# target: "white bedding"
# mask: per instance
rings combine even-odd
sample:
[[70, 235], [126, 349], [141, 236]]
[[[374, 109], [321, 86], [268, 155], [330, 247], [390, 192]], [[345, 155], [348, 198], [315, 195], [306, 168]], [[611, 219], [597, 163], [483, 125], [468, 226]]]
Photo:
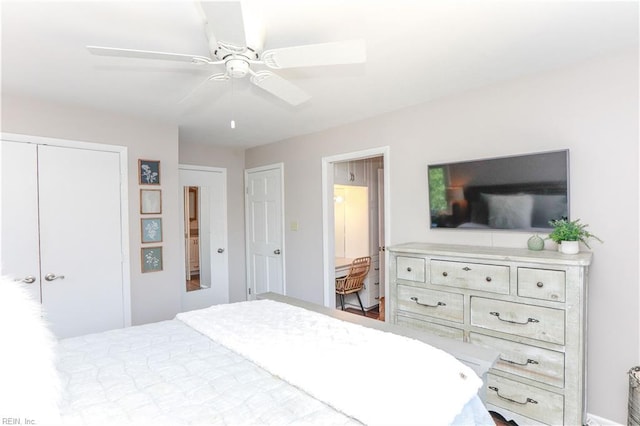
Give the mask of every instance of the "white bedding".
[[197, 424], [244, 425], [253, 424], [276, 425], [292, 424], [345, 425], [358, 423], [265, 371], [256, 365], [177, 320], [151, 324], [61, 340], [58, 349], [58, 369], [63, 382], [64, 392], [60, 411], [64, 424], [101, 425], [176, 425]]
[[[350, 323], [290, 305], [269, 300], [262, 300], [213, 306], [209, 308], [180, 314], [176, 317], [194, 328], [331, 406], [368, 425], [411, 424], [450, 424], [483, 385], [475, 372], [448, 353], [415, 340]], [[347, 377], [354, 377], [353, 385], [344, 386], [341, 381]], [[381, 368], [381, 359], [385, 361], [387, 367]]]
[[[376, 347], [378, 361], [366, 375], [339, 364], [352, 365], [372, 347], [357, 348], [371, 329], [328, 318], [323, 315], [271, 301], [255, 301], [214, 307], [178, 315], [182, 320], [174, 320], [60, 340], [57, 350], [57, 367], [63, 383], [63, 396], [60, 412], [64, 424], [103, 425], [199, 425], [295, 425], [408, 424], [494, 424], [475, 392], [477, 376], [462, 364], [443, 359], [451, 356], [442, 352], [427, 362], [426, 352], [397, 342], [393, 334], [377, 332], [388, 336], [387, 348]], [[283, 380], [285, 372], [268, 371], [260, 366], [274, 358], [281, 361], [280, 365], [295, 365], [294, 371], [310, 371], [312, 376], [327, 378], [327, 390], [335, 394], [360, 395], [346, 404], [326, 403], [316, 387]], [[239, 328], [229, 323], [242, 324], [258, 333], [244, 336], [258, 344], [250, 346], [267, 355], [254, 362], [241, 354], [229, 333], [212, 339], [183, 322], [213, 324], [219, 329]], [[349, 354], [321, 348], [318, 338], [302, 325], [291, 329], [289, 336], [277, 341], [287, 318], [329, 334], [344, 342], [351, 342], [357, 352]], [[300, 348], [291, 333], [302, 339], [309, 351], [293, 358], [286, 358]], [[391, 383], [385, 371], [402, 373], [408, 381]], [[469, 383], [461, 387], [447, 385], [447, 381]], [[416, 371], [414, 360], [425, 367], [423, 371]], [[348, 326], [339, 331], [333, 321]], [[283, 326], [280, 333], [273, 328], [278, 323]], [[348, 406], [352, 404], [360, 407], [355, 411]], [[435, 413], [442, 407], [448, 407], [441, 413]], [[368, 390], [380, 396], [363, 393]], [[468, 379], [460, 379], [461, 371]], [[410, 393], [416, 399], [406, 399]]]

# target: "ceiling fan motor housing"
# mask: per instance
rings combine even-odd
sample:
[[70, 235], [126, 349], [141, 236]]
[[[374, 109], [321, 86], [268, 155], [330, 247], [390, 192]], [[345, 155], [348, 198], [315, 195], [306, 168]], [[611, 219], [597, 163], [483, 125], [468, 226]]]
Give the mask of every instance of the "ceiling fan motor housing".
[[243, 78], [249, 71], [249, 63], [244, 59], [238, 57], [227, 60], [225, 64], [228, 75], [233, 78]]

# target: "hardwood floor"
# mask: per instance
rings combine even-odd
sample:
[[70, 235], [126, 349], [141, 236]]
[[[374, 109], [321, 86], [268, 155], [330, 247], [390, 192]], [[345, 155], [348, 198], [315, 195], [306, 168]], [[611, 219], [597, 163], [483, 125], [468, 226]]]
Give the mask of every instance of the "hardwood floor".
[[491, 416], [492, 414], [492, 419], [493, 419], [497, 426], [518, 426], [517, 422], [511, 421], [507, 421], [499, 414], [490, 411]]
[[200, 283], [200, 278], [199, 274], [197, 275], [192, 275], [190, 280], [186, 281], [187, 289], [187, 291], [199, 290], [201, 288]]
[[[375, 319], [378, 319], [379, 315], [379, 311], [377, 307], [376, 307], [368, 311], [365, 311], [367, 317]], [[362, 316], [362, 311], [359, 309], [349, 307], [345, 307], [345, 312], [348, 312], [353, 314]], [[339, 306], [338, 309], [340, 309]]]

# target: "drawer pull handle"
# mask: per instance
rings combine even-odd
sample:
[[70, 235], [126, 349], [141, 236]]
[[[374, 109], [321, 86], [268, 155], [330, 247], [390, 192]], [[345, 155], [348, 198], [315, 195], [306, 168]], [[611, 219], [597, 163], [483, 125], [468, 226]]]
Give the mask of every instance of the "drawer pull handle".
[[44, 279], [47, 281], [53, 281], [57, 279], [63, 279], [66, 277], [63, 275], [56, 275], [52, 273], [49, 273], [45, 275]]
[[449, 274], [445, 271], [446, 272], [442, 272], [442, 275], [445, 277], [449, 276], [447, 275]]
[[466, 271], [470, 271], [471, 269], [471, 268], [464, 266], [466, 267], [462, 268], [462, 270]]
[[417, 297], [411, 297], [410, 299], [416, 303], [417, 304], [422, 306], [436, 308], [440, 306], [446, 306], [446, 303], [441, 302], [437, 302], [437, 304], [435, 305], [431, 304], [427, 304], [419, 302]]
[[492, 280], [493, 279], [489, 276], [487, 276], [486, 279], [487, 282], [491, 282]]
[[538, 404], [538, 402], [537, 401], [530, 398], [525, 398], [527, 399], [523, 402], [519, 401], [500, 395], [499, 390], [499, 388], [492, 386], [487, 387], [491, 390], [495, 391], [498, 397], [507, 401], [515, 403], [521, 405], [525, 405], [528, 403], [534, 404]]
[[407, 267], [406, 269], [409, 273], [410, 271], [411, 273], [412, 269], [411, 267]]
[[537, 282], [537, 284], [536, 284], [538, 288], [542, 288], [544, 286], [543, 282]]
[[510, 364], [524, 366], [529, 365], [527, 364], [537, 365], [540, 363], [536, 361], [531, 359], [527, 359], [523, 364], [523, 362], [519, 362], [507, 359], [501, 356], [499, 357], [500, 361], [506, 362]]
[[501, 318], [499, 312], [490, 312], [490, 315], [496, 316], [499, 320], [505, 322], [515, 324], [525, 325], [529, 323], [537, 323], [540, 321], [534, 318], [528, 318], [527, 321], [523, 322], [514, 321]]

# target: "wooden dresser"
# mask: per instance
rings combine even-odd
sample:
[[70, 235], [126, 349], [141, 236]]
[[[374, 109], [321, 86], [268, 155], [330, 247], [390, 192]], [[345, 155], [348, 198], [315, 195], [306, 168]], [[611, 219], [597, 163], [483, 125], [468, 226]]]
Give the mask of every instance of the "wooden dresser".
[[499, 351], [501, 355], [488, 375], [485, 389], [487, 408], [521, 424], [581, 425], [585, 423], [585, 368], [587, 285], [588, 267], [591, 261], [591, 253], [567, 255], [552, 251], [531, 251], [524, 249], [417, 243], [408, 243], [389, 248], [389, 282], [390, 301], [387, 314], [391, 322], [452, 338], [485, 346]]

